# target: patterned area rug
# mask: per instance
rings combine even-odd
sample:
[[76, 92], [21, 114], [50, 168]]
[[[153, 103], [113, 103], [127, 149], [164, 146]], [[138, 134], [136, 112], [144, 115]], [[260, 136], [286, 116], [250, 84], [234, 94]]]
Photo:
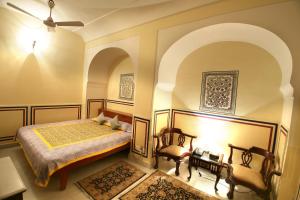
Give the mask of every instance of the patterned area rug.
[[85, 192], [90, 199], [97, 200], [106, 200], [111, 199], [134, 183], [146, 174], [142, 171], [131, 165], [123, 161], [121, 161], [103, 170], [85, 178], [75, 183], [81, 190]]
[[140, 200], [172, 200], [176, 199], [181, 200], [219, 200], [215, 197], [211, 196], [192, 187], [160, 171], [156, 171], [150, 176], [119, 199], [124, 200], [135, 200], [133, 199]]

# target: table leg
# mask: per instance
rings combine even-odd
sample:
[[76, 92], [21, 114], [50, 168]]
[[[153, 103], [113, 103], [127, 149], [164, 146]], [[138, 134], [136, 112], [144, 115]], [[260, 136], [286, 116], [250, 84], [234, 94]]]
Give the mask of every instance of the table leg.
[[218, 183], [220, 179], [220, 174], [217, 174], [216, 177], [215, 186], [214, 187], [215, 191], [218, 191], [217, 186]]
[[189, 160], [188, 171], [189, 169], [189, 175], [188, 180], [189, 182], [192, 175], [191, 168], [192, 166], [191, 159], [191, 157]]
[[216, 178], [215, 187], [214, 187], [216, 192], [217, 190], [218, 192], [217, 185], [219, 181], [221, 176], [221, 172], [223, 167], [224, 166], [220, 165], [218, 166], [217, 167]]

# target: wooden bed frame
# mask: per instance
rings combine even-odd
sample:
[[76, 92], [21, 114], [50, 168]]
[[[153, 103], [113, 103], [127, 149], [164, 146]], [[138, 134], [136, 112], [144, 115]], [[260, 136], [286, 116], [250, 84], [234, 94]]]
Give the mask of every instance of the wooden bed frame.
[[[60, 190], [64, 190], [66, 188], [68, 179], [69, 172], [73, 169], [82, 166], [86, 165], [95, 161], [101, 159], [118, 152], [129, 149], [130, 147], [130, 142], [126, 143], [126, 144], [119, 147], [103, 153], [87, 158], [78, 161], [70, 164], [56, 171], [54, 174], [58, 174], [60, 177]], [[121, 113], [116, 111], [99, 109], [99, 113], [103, 112], [105, 116], [113, 118], [114, 116], [118, 115], [119, 122], [120, 121], [126, 122], [132, 124], [132, 115], [127, 113]]]

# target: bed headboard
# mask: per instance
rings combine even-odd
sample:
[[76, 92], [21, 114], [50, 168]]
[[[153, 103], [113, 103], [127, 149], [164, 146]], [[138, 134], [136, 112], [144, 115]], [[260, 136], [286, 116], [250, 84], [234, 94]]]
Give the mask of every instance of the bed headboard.
[[118, 116], [119, 121], [121, 121], [126, 122], [132, 124], [132, 114], [120, 112], [118, 111], [109, 110], [99, 109], [98, 113], [100, 114], [102, 111], [104, 114], [104, 116], [110, 117], [112, 118], [116, 116], [117, 114]]

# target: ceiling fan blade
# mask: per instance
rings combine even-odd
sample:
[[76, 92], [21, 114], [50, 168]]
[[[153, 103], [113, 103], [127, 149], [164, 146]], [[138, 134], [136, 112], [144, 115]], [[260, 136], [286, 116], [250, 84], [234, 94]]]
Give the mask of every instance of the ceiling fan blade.
[[8, 2], [7, 1], [7, 5], [19, 11], [24, 13], [37, 19], [41, 21], [43, 21], [41, 19], [24, 10], [15, 5]]
[[61, 22], [56, 22], [54, 23], [58, 26], [84, 26], [84, 24], [80, 21], [63, 21]]

